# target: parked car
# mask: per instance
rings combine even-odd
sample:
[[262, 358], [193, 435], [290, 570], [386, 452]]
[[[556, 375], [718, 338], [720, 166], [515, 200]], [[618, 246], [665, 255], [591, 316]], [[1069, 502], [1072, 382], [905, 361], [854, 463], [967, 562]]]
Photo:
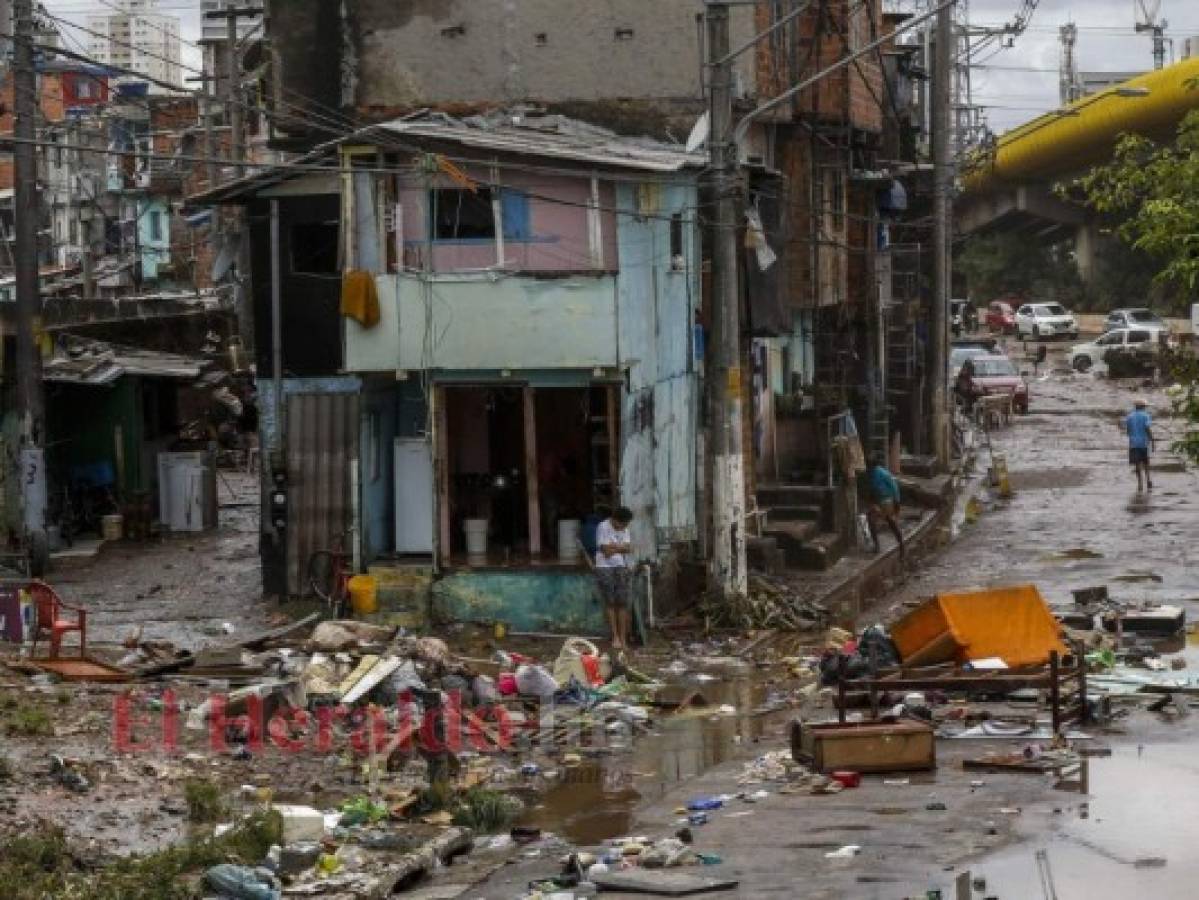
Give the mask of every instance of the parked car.
[[992, 355], [992, 349], [978, 346], [953, 346], [949, 358], [949, 376], [951, 380], [956, 379], [962, 367], [966, 360], [980, 356]]
[[1017, 412], [1026, 414], [1029, 410], [1029, 391], [1027, 381], [1008, 357], [996, 354], [974, 356], [969, 358], [969, 366], [964, 365], [962, 371], [958, 374], [959, 388], [964, 390], [972, 401], [984, 396], [1008, 393], [1013, 394], [1013, 409]]
[[1006, 334], [1015, 332], [1015, 317], [1013, 305], [1005, 301], [997, 300], [989, 303], [985, 317], [985, 324], [989, 331]]
[[956, 336], [972, 333], [978, 329], [978, 311], [968, 300], [954, 299], [950, 301], [951, 327], [952, 333]]
[[1125, 308], [1114, 310], [1108, 314], [1103, 327], [1104, 334], [1116, 328], [1140, 328], [1157, 331], [1164, 331], [1172, 335], [1172, 329], [1160, 316], [1146, 308]]
[[1071, 365], [1077, 372], [1086, 372], [1097, 366], [1106, 366], [1108, 362], [1107, 354], [1113, 351], [1121, 353], [1143, 352], [1149, 354], [1156, 352], [1159, 342], [1157, 336], [1159, 332], [1146, 328], [1117, 328], [1107, 332], [1093, 342], [1077, 345], [1072, 348], [1070, 354]]
[[1022, 305], [1015, 313], [1015, 330], [1018, 338], [1030, 337], [1035, 340], [1063, 336], [1077, 341], [1079, 334], [1079, 328], [1077, 322], [1071, 313], [1058, 303], [1032, 303]]

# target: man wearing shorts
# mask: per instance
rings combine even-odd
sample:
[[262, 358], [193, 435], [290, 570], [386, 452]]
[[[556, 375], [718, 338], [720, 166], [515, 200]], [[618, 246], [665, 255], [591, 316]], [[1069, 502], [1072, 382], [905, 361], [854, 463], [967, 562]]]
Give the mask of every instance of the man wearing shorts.
[[1124, 426], [1128, 437], [1129, 455], [1129, 463], [1134, 469], [1138, 486], [1138, 493], [1147, 488], [1152, 491], [1153, 486], [1149, 471], [1149, 456], [1151, 447], [1155, 450], [1155, 439], [1151, 430], [1152, 421], [1145, 401], [1139, 398], [1135, 403], [1135, 409], [1124, 419]]
[[899, 521], [900, 503], [900, 490], [898, 482], [890, 471], [877, 459], [871, 459], [867, 473], [870, 498], [867, 520], [875, 552], [880, 552], [877, 524], [877, 518], [882, 518], [896, 538], [901, 562], [905, 556], [905, 548], [903, 536]]
[[597, 532], [596, 574], [598, 593], [605, 607], [605, 613], [611, 630], [613, 649], [621, 650], [627, 647], [630, 621], [631, 561], [631, 538], [628, 528], [633, 518], [632, 512], [621, 506], [607, 519], [600, 523]]

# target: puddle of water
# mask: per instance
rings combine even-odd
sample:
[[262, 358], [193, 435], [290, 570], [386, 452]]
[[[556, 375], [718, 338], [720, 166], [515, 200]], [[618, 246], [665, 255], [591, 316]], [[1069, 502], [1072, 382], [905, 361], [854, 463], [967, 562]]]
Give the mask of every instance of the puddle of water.
[[1199, 802], [1199, 761], [1188, 745], [1154, 745], [1143, 748], [1120, 748], [1109, 758], [1089, 760], [1089, 801], [1063, 802], [1052, 832], [985, 859], [971, 867], [974, 874], [987, 877], [987, 895], [1002, 898], [1034, 898], [1043, 896], [1035, 855], [1039, 849], [1048, 852], [1058, 897], [1103, 900], [1141, 896], [1164, 900], [1199, 896], [1199, 854], [1195, 854], [1193, 811]]
[[[753, 711], [765, 700], [766, 686], [747, 672], [722, 680], [687, 684], [701, 692], [708, 705], [703, 710], [674, 715], [661, 710], [654, 733], [637, 738], [631, 750], [572, 768], [568, 779], [550, 789], [521, 822], [559, 834], [578, 845], [591, 845], [628, 833], [638, 805], [660, 798], [679, 783], [737, 756], [752, 757], [752, 741], [791, 712], [789, 708], [757, 715]], [[737, 708], [736, 715], [716, 715], [716, 709], [725, 703]]]

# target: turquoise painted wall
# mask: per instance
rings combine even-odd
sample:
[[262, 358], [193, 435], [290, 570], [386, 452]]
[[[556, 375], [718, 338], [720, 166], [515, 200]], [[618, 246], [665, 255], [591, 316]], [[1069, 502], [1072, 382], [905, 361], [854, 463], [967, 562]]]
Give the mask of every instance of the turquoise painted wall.
[[600, 636], [608, 632], [602, 608], [595, 593], [594, 578], [589, 572], [556, 572], [551, 570], [538, 572], [487, 571], [454, 573], [435, 582], [432, 591], [432, 613], [435, 621], [460, 621], [480, 623], [506, 622], [512, 630]]

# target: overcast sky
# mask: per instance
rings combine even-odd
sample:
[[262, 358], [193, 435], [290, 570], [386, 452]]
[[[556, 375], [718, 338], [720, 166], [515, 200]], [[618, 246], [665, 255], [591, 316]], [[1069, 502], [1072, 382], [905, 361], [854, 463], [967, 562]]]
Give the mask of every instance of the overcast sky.
[[[1060, 56], [1059, 27], [1072, 19], [1078, 26], [1077, 54], [1081, 71], [1140, 71], [1152, 68], [1152, 42], [1149, 35], [1134, 33], [1136, 0], [1040, 0], [1028, 30], [1015, 41], [1015, 46], [988, 58], [974, 74], [975, 101], [988, 106], [987, 118], [993, 130], [1000, 132], [1058, 106], [1058, 71]], [[1169, 21], [1168, 36], [1173, 38], [1175, 59], [1181, 58], [1185, 37], [1199, 36], [1199, 0], [1161, 0], [1161, 17]], [[970, 0], [970, 18], [973, 25], [997, 25], [1010, 21], [1022, 4], [1020, 0]], [[184, 42], [198, 39], [200, 24], [197, 0], [162, 0], [163, 11], [181, 17]], [[103, 12], [106, 6], [97, 0], [47, 0], [52, 13], [84, 24], [88, 11]], [[184, 65], [199, 68], [199, 50], [185, 43], [182, 49]], [[74, 36], [85, 42], [87, 35], [78, 33]], [[986, 50], [981, 57], [987, 57], [993, 50]]]

